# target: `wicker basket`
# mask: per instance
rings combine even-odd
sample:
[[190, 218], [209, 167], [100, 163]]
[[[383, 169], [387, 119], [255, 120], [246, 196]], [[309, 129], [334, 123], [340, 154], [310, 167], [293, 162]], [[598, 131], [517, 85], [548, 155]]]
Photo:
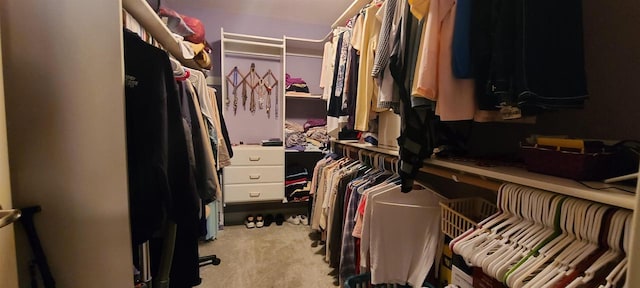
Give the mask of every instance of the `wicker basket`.
[[497, 210], [495, 204], [481, 198], [474, 197], [474, 198], [451, 199], [440, 203], [441, 211], [441, 228], [443, 233], [451, 238], [455, 238], [476, 225], [480, 221], [495, 213]]

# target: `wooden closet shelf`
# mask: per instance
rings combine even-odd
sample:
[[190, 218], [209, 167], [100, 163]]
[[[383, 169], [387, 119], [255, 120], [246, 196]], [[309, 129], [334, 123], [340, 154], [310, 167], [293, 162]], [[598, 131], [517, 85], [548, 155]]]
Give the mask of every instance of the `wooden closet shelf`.
[[286, 91], [285, 96], [287, 99], [308, 99], [323, 100], [322, 97], [322, 95], [318, 94], [301, 93], [291, 92], [287, 92]]
[[[574, 180], [530, 172], [523, 168], [506, 166], [487, 167], [479, 166], [472, 162], [467, 162], [436, 159], [427, 159], [424, 166], [419, 170], [422, 172], [450, 179], [456, 181], [491, 190], [496, 191], [502, 183], [512, 183], [548, 191], [560, 194], [633, 210], [635, 206], [635, 194], [622, 191], [614, 188], [603, 189], [609, 187], [616, 187], [630, 191], [635, 191], [634, 187], [606, 184], [599, 182], [583, 182], [587, 185], [596, 189], [590, 188]], [[337, 140], [330, 140], [336, 144], [383, 153], [394, 156], [399, 156], [398, 151], [380, 148], [369, 144], [361, 144], [353, 141]]]
[[[502, 166], [492, 167], [480, 167], [473, 163], [468, 162], [434, 159], [427, 159], [421, 171], [430, 173], [426, 170], [436, 168], [458, 171], [461, 174], [454, 174], [446, 178], [452, 178], [452, 180], [462, 182], [460, 177], [468, 177], [471, 175], [476, 175], [479, 181], [493, 181], [497, 183], [512, 183], [548, 191], [573, 197], [597, 202], [628, 209], [634, 210], [635, 206], [635, 194], [621, 191], [613, 188], [604, 190], [593, 189], [589, 188], [574, 180], [530, 172], [523, 168]], [[588, 186], [596, 188], [617, 187], [634, 192], [634, 187], [629, 187], [605, 184], [601, 182], [585, 182]], [[488, 186], [484, 188], [492, 188], [495, 186]], [[447, 177], [435, 173], [431, 173], [440, 176]]]
[[379, 146], [375, 146], [369, 143], [359, 143], [355, 140], [338, 140], [332, 139], [331, 142], [341, 145], [363, 149], [371, 151], [385, 154], [398, 157], [400, 155], [399, 154], [398, 150], [389, 149], [380, 147]]

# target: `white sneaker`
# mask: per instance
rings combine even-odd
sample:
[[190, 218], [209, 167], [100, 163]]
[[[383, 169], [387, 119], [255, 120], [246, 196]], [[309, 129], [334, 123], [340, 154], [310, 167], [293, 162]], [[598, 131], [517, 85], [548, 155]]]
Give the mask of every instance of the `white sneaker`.
[[252, 216], [248, 216], [245, 220], [245, 226], [249, 229], [257, 227], [255, 226], [254, 217]]
[[307, 216], [303, 215], [298, 215], [298, 217], [300, 220], [300, 224], [305, 225], [309, 225], [309, 221]]
[[258, 215], [257, 217], [256, 215], [255, 226], [257, 228], [262, 228], [264, 225], [264, 219], [262, 215]]
[[299, 225], [300, 223], [300, 219], [297, 215], [293, 215], [293, 216], [288, 217], [286, 221], [290, 223], [295, 225]]

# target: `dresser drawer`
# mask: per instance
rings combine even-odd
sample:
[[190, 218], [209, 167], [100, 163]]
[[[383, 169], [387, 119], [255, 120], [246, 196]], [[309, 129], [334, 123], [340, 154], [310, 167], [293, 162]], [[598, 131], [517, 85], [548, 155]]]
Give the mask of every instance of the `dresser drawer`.
[[280, 166], [284, 165], [284, 149], [281, 147], [274, 147], [252, 146], [246, 145], [248, 146], [237, 146], [233, 148], [234, 155], [231, 160], [231, 165], [236, 166]]
[[269, 183], [265, 184], [232, 184], [224, 186], [224, 203], [243, 203], [250, 202], [273, 201], [282, 201], [284, 198], [284, 185], [279, 183]]
[[284, 182], [284, 166], [229, 166], [224, 169], [224, 184], [249, 184], [254, 183], [277, 182]]

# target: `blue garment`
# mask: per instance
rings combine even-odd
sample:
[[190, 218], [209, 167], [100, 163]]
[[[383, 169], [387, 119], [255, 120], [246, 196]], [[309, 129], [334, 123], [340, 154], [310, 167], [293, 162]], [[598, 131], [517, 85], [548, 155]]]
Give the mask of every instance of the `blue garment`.
[[472, 2], [472, 0], [457, 0], [456, 12], [452, 44], [452, 68], [455, 78], [464, 79], [472, 78], [472, 71], [470, 47], [470, 37]]

